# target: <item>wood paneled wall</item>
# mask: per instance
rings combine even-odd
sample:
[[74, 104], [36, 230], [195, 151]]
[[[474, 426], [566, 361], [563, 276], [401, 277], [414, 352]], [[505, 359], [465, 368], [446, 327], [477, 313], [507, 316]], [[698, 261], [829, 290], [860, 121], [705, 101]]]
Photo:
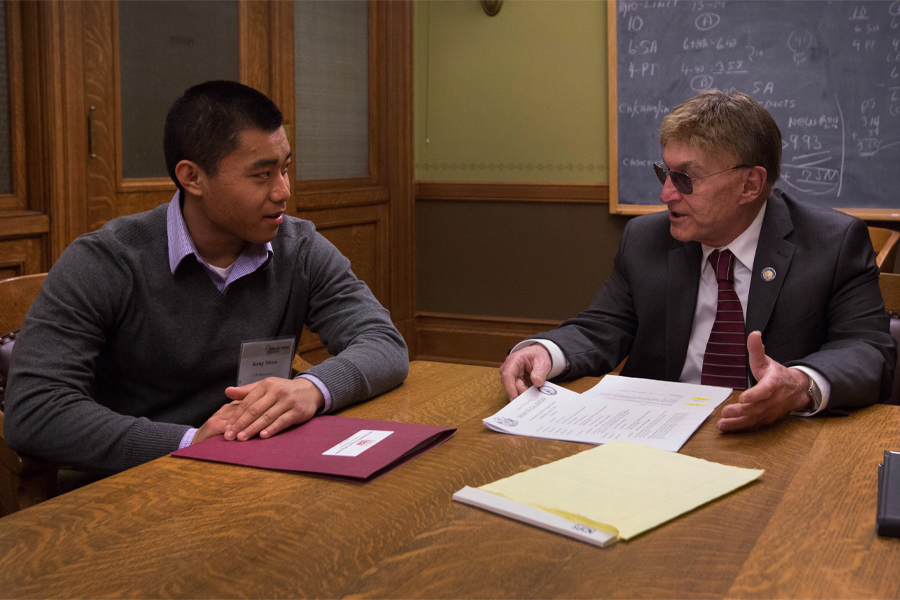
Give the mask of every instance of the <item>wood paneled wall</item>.
[[416, 186], [417, 218], [417, 304], [416, 323], [417, 357], [422, 359], [484, 365], [499, 365], [510, 348], [524, 338], [549, 329], [586, 308], [612, 269], [612, 262], [627, 217], [609, 215], [606, 184], [418, 182]]

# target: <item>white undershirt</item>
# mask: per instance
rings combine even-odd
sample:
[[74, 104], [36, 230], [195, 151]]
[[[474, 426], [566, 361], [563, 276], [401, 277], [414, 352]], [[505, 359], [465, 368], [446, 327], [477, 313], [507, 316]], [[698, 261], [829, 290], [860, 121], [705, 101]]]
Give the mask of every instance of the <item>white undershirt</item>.
[[[745, 321], [754, 260], [767, 203], [766, 201], [749, 227], [732, 242], [720, 248], [701, 245], [703, 251], [700, 283], [690, 339], [685, 362], [679, 381], [690, 383], [700, 383], [706, 345], [714, 323], [718, 300], [718, 286], [713, 268], [707, 260], [712, 251], [728, 249], [736, 256], [734, 271], [734, 286], [741, 303]], [[562, 350], [551, 340], [526, 340], [516, 345], [512, 352], [536, 343], [543, 345], [550, 354], [553, 366], [546, 379], [552, 379], [564, 371], [568, 365]], [[830, 395], [830, 384], [822, 375], [813, 369], [803, 366], [794, 366], [814, 379], [822, 392], [823, 402], [817, 412], [794, 412], [803, 416], [810, 416], [825, 409]]]
[[217, 275], [221, 277], [223, 281], [227, 281], [236, 263], [235, 261], [227, 267], [222, 268], [214, 266], [210, 264], [205, 265], [211, 270], [214, 271]]

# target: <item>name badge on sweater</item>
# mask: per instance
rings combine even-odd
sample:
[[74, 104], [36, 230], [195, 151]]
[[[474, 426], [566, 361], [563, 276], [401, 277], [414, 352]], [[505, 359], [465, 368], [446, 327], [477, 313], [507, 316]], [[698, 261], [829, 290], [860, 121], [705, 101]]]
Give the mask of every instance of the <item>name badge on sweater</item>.
[[241, 344], [241, 352], [237, 384], [238, 387], [253, 383], [269, 377], [289, 378], [290, 374], [296, 341], [296, 336], [260, 340], [246, 341]]

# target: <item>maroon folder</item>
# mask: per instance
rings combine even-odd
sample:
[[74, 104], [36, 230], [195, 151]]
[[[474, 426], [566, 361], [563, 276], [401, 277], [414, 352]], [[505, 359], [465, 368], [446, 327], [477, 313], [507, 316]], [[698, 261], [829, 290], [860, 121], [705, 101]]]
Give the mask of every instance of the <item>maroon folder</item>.
[[372, 420], [327, 415], [316, 417], [302, 425], [283, 431], [268, 439], [254, 438], [247, 441], [226, 441], [221, 434], [172, 453], [173, 456], [271, 469], [307, 473], [360, 481], [368, 481], [448, 439], [457, 429], [452, 428], [415, 424]]

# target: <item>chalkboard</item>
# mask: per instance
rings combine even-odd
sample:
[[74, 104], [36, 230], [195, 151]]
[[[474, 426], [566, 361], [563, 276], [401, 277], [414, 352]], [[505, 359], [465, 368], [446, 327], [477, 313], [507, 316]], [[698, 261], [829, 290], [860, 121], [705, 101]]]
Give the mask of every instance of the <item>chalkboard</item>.
[[681, 102], [708, 88], [748, 93], [771, 113], [783, 134], [782, 176], [776, 185], [799, 198], [873, 219], [900, 219], [900, 1], [809, 1], [707, 0], [685, 1], [619, 0], [609, 5], [610, 67], [610, 206], [613, 213], [639, 214], [661, 209], [659, 198], [661, 187], [651, 165], [662, 158], [657, 136], [662, 118]]

